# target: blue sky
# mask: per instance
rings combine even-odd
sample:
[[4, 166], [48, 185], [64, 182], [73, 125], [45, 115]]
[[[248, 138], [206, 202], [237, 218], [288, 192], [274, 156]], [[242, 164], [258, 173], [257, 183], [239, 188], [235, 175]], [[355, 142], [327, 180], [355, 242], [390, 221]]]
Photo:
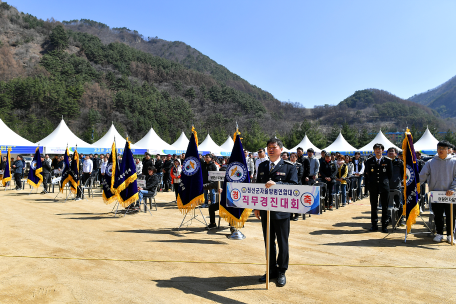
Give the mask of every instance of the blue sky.
[[356, 91], [367, 88], [383, 89], [403, 98], [431, 89], [456, 75], [456, 70], [454, 30], [456, 26], [456, 1], [266, 1], [115, 1], [61, 1], [11, 0], [7, 2], [25, 13], [29, 13], [45, 20], [52, 17], [59, 21], [86, 18], [104, 23], [111, 27], [126, 27], [142, 34], [172, 41], [182, 41], [195, 48], [253, 84], [271, 93], [279, 100], [297, 102], [307, 107], [326, 104], [336, 104]]

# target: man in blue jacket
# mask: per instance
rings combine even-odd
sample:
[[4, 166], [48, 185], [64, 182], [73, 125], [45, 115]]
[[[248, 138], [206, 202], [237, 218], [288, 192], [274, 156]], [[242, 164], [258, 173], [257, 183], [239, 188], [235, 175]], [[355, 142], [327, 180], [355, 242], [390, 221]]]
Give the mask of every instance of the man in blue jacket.
[[23, 172], [23, 163], [22, 158], [19, 154], [17, 157], [17, 159], [12, 166], [13, 169], [14, 167], [14, 178], [16, 185], [15, 191], [16, 190], [20, 190], [22, 189], [22, 185], [21, 180]]

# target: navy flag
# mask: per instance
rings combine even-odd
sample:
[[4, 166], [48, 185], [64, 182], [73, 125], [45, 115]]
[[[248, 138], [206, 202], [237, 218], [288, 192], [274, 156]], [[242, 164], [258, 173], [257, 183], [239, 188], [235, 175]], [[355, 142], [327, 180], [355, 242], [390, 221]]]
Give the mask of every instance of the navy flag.
[[227, 207], [226, 200], [227, 191], [226, 190], [226, 182], [250, 183], [250, 177], [247, 166], [239, 131], [237, 130], [234, 136], [234, 141], [235, 141], [226, 171], [225, 178], [223, 185], [224, 190], [221, 197], [219, 212], [220, 217], [228, 221], [230, 225], [238, 228], [242, 228], [252, 211], [252, 209], [248, 209]]
[[403, 180], [404, 190], [404, 197], [403, 214], [406, 218], [407, 233], [410, 233], [412, 225], [416, 223], [416, 220], [420, 213], [419, 205], [418, 201], [419, 201], [420, 186], [418, 165], [414, 148], [412, 136], [408, 128], [405, 133], [405, 137], [402, 145], [404, 165], [404, 176]]
[[139, 199], [138, 193], [137, 178], [136, 167], [133, 156], [130, 146], [130, 142], [127, 139], [121, 163], [119, 167], [118, 174], [116, 178], [124, 181], [116, 189], [119, 197], [121, 205], [125, 208], [129, 206], [132, 203]]
[[41, 155], [40, 157], [39, 147], [37, 147], [36, 150], [33, 160], [31, 163], [30, 168], [28, 175], [27, 183], [31, 186], [35, 188], [38, 188], [43, 181], [42, 170]]
[[104, 173], [106, 173], [102, 176], [103, 196], [103, 200], [105, 204], [109, 204], [113, 202], [118, 200], [118, 196], [114, 190], [114, 185], [115, 173], [117, 169], [117, 161], [116, 146], [114, 141], [112, 146], [112, 150], [106, 168]]
[[77, 193], [77, 189], [80, 184], [79, 171], [79, 155], [76, 149], [73, 155], [73, 159], [70, 164], [69, 176], [70, 180], [71, 191], [76, 194]]
[[186, 214], [197, 206], [204, 203], [203, 187], [203, 183], [201, 163], [199, 159], [198, 148], [197, 134], [196, 130], [192, 127], [192, 133], [182, 166], [181, 182], [178, 194], [177, 203], [178, 208], [181, 212]]
[[2, 182], [4, 187], [6, 187], [6, 184], [11, 181], [11, 161], [10, 156], [11, 148], [8, 148], [7, 155], [6, 165], [4, 170]]
[[[70, 176], [70, 169], [71, 171], [69, 160], [69, 151], [67, 146], [64, 156], [64, 161], [62, 175], [61, 179], [60, 192], [63, 192], [63, 190], [66, 184], [69, 182], [71, 183], [72, 179]], [[73, 187], [70, 187], [73, 193], [75, 193], [73, 190]], [[75, 189], [78, 187], [76, 186], [74, 188]]]

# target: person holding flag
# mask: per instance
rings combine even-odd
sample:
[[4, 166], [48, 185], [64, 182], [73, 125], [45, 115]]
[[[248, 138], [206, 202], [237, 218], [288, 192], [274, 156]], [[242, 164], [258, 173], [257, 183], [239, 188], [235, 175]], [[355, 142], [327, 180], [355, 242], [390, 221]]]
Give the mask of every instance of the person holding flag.
[[42, 170], [42, 159], [40, 155], [39, 148], [37, 146], [33, 160], [31, 163], [30, 168], [28, 175], [27, 183], [31, 186], [35, 188], [38, 188], [43, 181]]
[[5, 167], [4, 169], [2, 183], [5, 188], [7, 185], [11, 180], [11, 160], [10, 156], [11, 148], [8, 148], [7, 153], [7, 155], [5, 163]]
[[118, 196], [114, 188], [114, 183], [116, 175], [117, 165], [117, 156], [116, 145], [113, 141], [111, 152], [108, 159], [104, 172], [102, 172], [102, 183], [103, 193], [102, 193], [104, 204], [109, 204], [117, 200], [118, 200]]
[[202, 170], [198, 152], [198, 139], [196, 130], [192, 126], [192, 134], [187, 148], [185, 160], [183, 161], [180, 187], [178, 192], [177, 203], [178, 208], [182, 213], [186, 214], [198, 206], [204, 203], [203, 184]]
[[[452, 148], [451, 144], [446, 141], [440, 141], [437, 145], [437, 155], [433, 157], [430, 161], [426, 162], [419, 175], [419, 181], [424, 182], [428, 182], [429, 191], [446, 191], [446, 196], [452, 196], [456, 190], [456, 159], [449, 152], [449, 148]], [[440, 243], [443, 239], [443, 229], [444, 225], [443, 214], [445, 211], [446, 219], [447, 242], [451, 244], [451, 218], [452, 218], [450, 210], [451, 208], [450, 204], [440, 203], [432, 203], [432, 209], [434, 213], [434, 217], [437, 233], [433, 240]], [[419, 215], [419, 206], [417, 211]]]
[[[288, 239], [290, 231], [290, 221], [291, 213], [270, 211], [270, 255], [269, 259], [270, 263], [270, 268], [269, 278], [277, 278], [277, 286], [282, 287], [286, 284], [286, 280], [285, 273], [288, 268], [289, 256]], [[292, 162], [284, 160], [280, 157], [283, 150], [283, 145], [282, 141], [274, 137], [267, 142], [267, 148], [269, 160], [261, 163], [258, 168], [257, 183], [262, 183], [266, 184], [266, 188], [270, 188], [277, 184], [298, 185], [298, 177], [297, 170]], [[267, 211], [254, 210], [255, 216], [261, 220], [264, 239], [266, 244], [267, 234], [266, 236], [267, 226]], [[263, 283], [266, 282], [266, 274], [258, 280]], [[276, 237], [279, 249], [277, 256], [275, 243]]]
[[[67, 147], [65, 152], [62, 166], [63, 166], [61, 181], [60, 190], [63, 193], [64, 188], [67, 183], [70, 183], [70, 189], [73, 194], [77, 194], [77, 190], [78, 186], [74, 178], [74, 172], [70, 172], [73, 170], [70, 166], [69, 157], [69, 152], [68, 147]], [[73, 158], [72, 164], [74, 165], [78, 165], [79, 161], [75, 163]]]

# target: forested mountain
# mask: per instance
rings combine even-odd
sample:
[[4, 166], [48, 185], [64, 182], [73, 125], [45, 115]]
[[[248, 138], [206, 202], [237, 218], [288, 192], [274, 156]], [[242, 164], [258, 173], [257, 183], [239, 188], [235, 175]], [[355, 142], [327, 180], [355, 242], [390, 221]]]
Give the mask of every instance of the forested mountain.
[[456, 117], [456, 75], [449, 80], [435, 88], [419, 94], [417, 94], [409, 98], [409, 100], [425, 105], [435, 110], [444, 117]]
[[309, 109], [297, 104], [280, 102], [267, 92], [250, 84], [240, 77], [184, 43], [152, 38], [144, 39], [139, 33], [123, 28], [110, 28], [106, 25], [88, 20], [58, 22], [52, 19], [43, 21], [29, 14], [21, 13], [4, 2], [0, 2], [0, 117], [10, 127], [24, 137], [35, 142], [48, 135], [57, 125], [63, 115], [71, 130], [86, 141], [92, 142], [104, 135], [112, 121], [122, 135], [128, 134], [134, 143], [144, 136], [151, 126], [168, 143], [175, 141], [183, 129], [187, 133], [193, 123], [198, 130], [201, 141], [208, 131], [217, 144], [222, 144], [238, 122], [247, 149], [253, 150], [265, 146], [267, 138], [273, 135], [283, 138], [287, 147], [292, 147], [300, 141], [306, 132], [318, 147], [322, 147], [332, 142], [340, 130], [351, 144], [357, 147], [364, 145], [379, 128], [395, 130], [402, 129], [408, 124], [418, 129], [431, 125], [436, 129], [443, 129], [453, 125], [453, 121], [442, 121], [435, 112], [409, 101], [402, 100], [389, 93], [375, 89], [359, 91], [335, 106], [325, 105]]

